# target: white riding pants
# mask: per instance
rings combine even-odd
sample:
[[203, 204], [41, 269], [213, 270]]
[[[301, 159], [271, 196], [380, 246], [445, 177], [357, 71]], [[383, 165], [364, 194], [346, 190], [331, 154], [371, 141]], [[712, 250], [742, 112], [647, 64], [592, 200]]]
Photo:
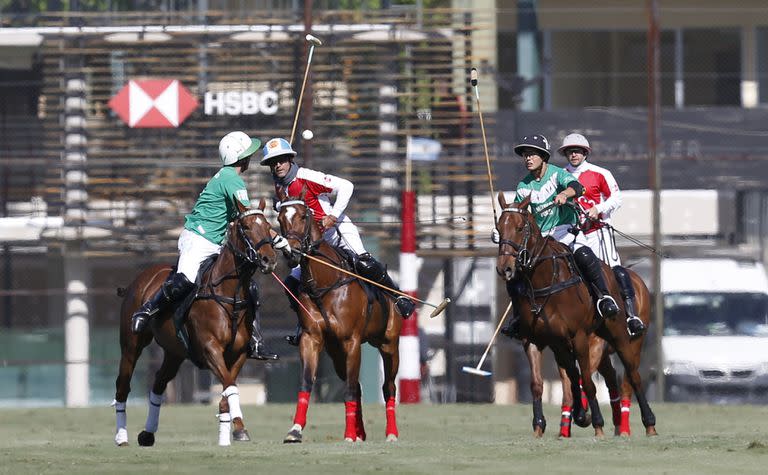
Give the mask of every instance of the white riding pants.
[[190, 282], [194, 283], [201, 264], [208, 256], [220, 253], [222, 246], [214, 244], [198, 234], [184, 228], [178, 240], [179, 260], [178, 258], [177, 272], [184, 274]]
[[572, 252], [583, 246], [588, 245], [588, 241], [583, 232], [579, 231], [577, 235], [572, 234], [569, 230], [572, 225], [560, 225], [553, 228], [547, 232], [543, 233], [543, 236], [551, 236], [558, 241], [567, 245], [568, 245]]
[[587, 240], [587, 245], [592, 249], [596, 256], [611, 267], [621, 265], [621, 260], [618, 251], [616, 250], [614, 240], [612, 239], [611, 232], [608, 228], [601, 228], [585, 235]]

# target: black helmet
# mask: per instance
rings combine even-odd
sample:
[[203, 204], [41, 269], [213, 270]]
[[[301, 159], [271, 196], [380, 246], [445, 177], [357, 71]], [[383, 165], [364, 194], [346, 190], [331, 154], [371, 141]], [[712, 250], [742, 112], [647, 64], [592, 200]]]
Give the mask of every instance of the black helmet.
[[525, 148], [532, 148], [543, 152], [542, 158], [546, 161], [548, 161], [550, 157], [550, 146], [548, 140], [542, 135], [525, 135], [514, 148], [514, 152], [521, 157], [522, 153]]

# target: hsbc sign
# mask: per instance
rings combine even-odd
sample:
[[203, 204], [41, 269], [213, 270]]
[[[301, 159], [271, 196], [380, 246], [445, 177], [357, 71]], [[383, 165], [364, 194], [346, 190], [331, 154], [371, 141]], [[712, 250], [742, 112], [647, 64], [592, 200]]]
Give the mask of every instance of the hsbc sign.
[[[131, 128], [175, 128], [184, 122], [198, 106], [198, 101], [183, 84], [174, 79], [150, 79], [148, 80], [131, 80], [108, 102], [109, 107]], [[204, 111], [206, 115], [252, 115], [256, 114], [273, 115], [278, 112], [278, 94], [272, 90], [258, 93], [249, 91], [237, 91], [215, 92], [207, 91], [204, 97]]]
[[245, 91], [213, 92], [209, 91], [205, 93], [204, 104], [205, 115], [252, 115], [260, 113], [267, 115], [273, 115], [277, 113], [278, 107], [278, 96], [276, 92], [272, 91], [267, 91], [260, 93]]

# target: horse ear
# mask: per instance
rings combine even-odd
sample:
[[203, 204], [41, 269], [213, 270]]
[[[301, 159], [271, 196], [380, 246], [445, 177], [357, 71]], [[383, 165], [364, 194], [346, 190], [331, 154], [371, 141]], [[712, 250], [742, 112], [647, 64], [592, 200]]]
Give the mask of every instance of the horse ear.
[[304, 186], [301, 191], [299, 198], [302, 200], [300, 201], [305, 201], [305, 198], [308, 190], [306, 186]]
[[242, 213], [248, 210], [248, 207], [242, 204], [239, 200], [235, 200], [236, 205], [239, 213]]
[[531, 198], [530, 194], [523, 199], [523, 201], [518, 204], [518, 208], [521, 209], [526, 209], [529, 207], [531, 199]]
[[266, 203], [264, 198], [262, 197], [259, 202], [258, 208], [263, 211], [265, 209]]
[[505, 198], [504, 193], [503, 191], [499, 191], [498, 196], [498, 201], [502, 209], [508, 207], [508, 205]]
[[288, 197], [287, 194], [286, 190], [282, 187], [278, 187], [277, 192], [277, 197], [279, 201], [286, 201]]

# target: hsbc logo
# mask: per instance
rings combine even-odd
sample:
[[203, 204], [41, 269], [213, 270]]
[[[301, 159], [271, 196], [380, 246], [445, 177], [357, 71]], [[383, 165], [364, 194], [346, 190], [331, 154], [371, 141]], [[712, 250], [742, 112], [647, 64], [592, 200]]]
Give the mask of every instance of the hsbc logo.
[[109, 107], [131, 128], [176, 128], [197, 108], [198, 102], [188, 89], [174, 79], [153, 79], [151, 80], [131, 80], [108, 102]]
[[[182, 83], [174, 79], [150, 79], [148, 80], [131, 80], [108, 102], [109, 107], [131, 128], [178, 128], [198, 106], [199, 102]], [[208, 92], [204, 95], [204, 114], [209, 115], [252, 115], [256, 114], [273, 115], [278, 112], [278, 94], [274, 91], [265, 91], [260, 93], [245, 91]]]

